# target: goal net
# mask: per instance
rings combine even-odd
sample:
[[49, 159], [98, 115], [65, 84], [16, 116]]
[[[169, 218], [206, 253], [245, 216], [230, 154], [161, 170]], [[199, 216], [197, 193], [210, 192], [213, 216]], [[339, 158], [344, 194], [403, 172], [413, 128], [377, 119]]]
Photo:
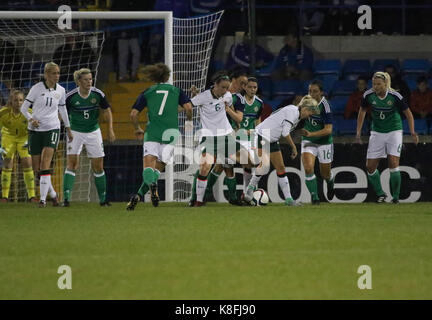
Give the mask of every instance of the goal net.
[[[174, 49], [173, 65], [174, 71], [174, 85], [188, 92], [192, 86], [196, 87], [198, 92], [204, 91], [205, 87], [210, 60], [217, 28], [223, 11], [197, 18], [181, 19], [174, 19]], [[178, 142], [174, 158], [174, 173], [173, 196], [174, 200], [179, 201], [184, 201], [190, 198], [193, 175], [199, 166], [193, 160], [193, 151], [197, 144], [196, 138], [193, 133], [198, 131], [200, 123], [199, 114], [198, 110], [194, 109], [194, 132], [185, 131], [184, 125], [186, 120], [184, 113], [179, 114], [179, 128], [183, 135], [183, 139]]]
[[[106, 35], [104, 31], [92, 31], [80, 32], [69, 30], [62, 31], [57, 28], [57, 15], [51, 12], [45, 15], [38, 13], [37, 19], [17, 19], [13, 17], [3, 19], [0, 11], [0, 97], [2, 107], [6, 102], [12, 88], [20, 89], [26, 94], [31, 86], [42, 79], [44, 63], [52, 60], [61, 66], [60, 84], [68, 91], [74, 88], [73, 71], [83, 67], [89, 67], [94, 74], [95, 86], [102, 49]], [[214, 41], [218, 25], [223, 11], [204, 16], [184, 19], [173, 18], [166, 12], [73, 12], [72, 19], [79, 19], [89, 21], [108, 19], [125, 21], [130, 20], [132, 25], [139, 21], [164, 19], [164, 61], [173, 71], [170, 82], [188, 93], [192, 85], [196, 86], [199, 92], [204, 90]], [[197, 167], [190, 156], [198, 142], [194, 139], [194, 133], [199, 127], [199, 113], [194, 109], [194, 132], [185, 132], [185, 115], [181, 113], [179, 119], [179, 127], [183, 137], [176, 146], [174, 164], [166, 166], [166, 172], [160, 176], [166, 181], [160, 184], [165, 187], [164, 199], [168, 201], [184, 201], [190, 196], [193, 174]], [[117, 181], [108, 181], [108, 189], [115, 189], [115, 201], [126, 200], [131, 190], [138, 190], [140, 177], [126, 177], [131, 172], [137, 172], [137, 162], [132, 160], [142, 154], [142, 142], [121, 139], [116, 141], [115, 145], [105, 149], [106, 156], [105, 160], [115, 159], [115, 169], [135, 167], [131, 170], [113, 174]], [[80, 166], [77, 172], [71, 201], [84, 201], [97, 200], [89, 161], [84, 151], [80, 159]], [[62, 183], [66, 161], [64, 133], [55, 156], [53, 182], [55, 190], [62, 196]], [[26, 191], [19, 162], [16, 156], [14, 172], [10, 195], [11, 199], [20, 201], [26, 199]], [[132, 127], [126, 118], [122, 124], [133, 133]], [[120, 128], [115, 125], [120, 125], [114, 112], [114, 131]], [[124, 97], [134, 101], [137, 97]]]
[[[6, 20], [0, 19], [0, 106], [5, 106], [8, 102], [10, 93], [14, 90], [20, 90], [26, 95], [32, 86], [43, 79], [44, 67], [46, 62], [55, 61], [60, 67], [60, 79], [59, 84], [63, 86], [67, 92], [76, 87], [73, 79], [73, 72], [81, 68], [89, 68], [94, 75], [94, 82], [96, 83], [98, 71], [98, 67], [104, 40], [104, 33], [96, 31], [88, 32], [79, 32], [71, 30], [60, 31], [56, 20], [46, 19], [14, 19]], [[90, 171], [90, 166], [87, 157], [81, 157], [81, 163], [78, 171], [74, 190], [73, 199], [78, 200], [88, 200], [90, 187], [88, 176]], [[24, 201], [27, 197], [26, 188], [23, 178], [21, 162], [16, 154], [14, 158], [12, 180], [9, 197], [13, 201]], [[57, 192], [62, 191], [62, 180], [66, 162], [65, 140], [63, 133], [53, 160], [54, 164], [53, 185]], [[36, 192], [40, 189], [36, 185]]]

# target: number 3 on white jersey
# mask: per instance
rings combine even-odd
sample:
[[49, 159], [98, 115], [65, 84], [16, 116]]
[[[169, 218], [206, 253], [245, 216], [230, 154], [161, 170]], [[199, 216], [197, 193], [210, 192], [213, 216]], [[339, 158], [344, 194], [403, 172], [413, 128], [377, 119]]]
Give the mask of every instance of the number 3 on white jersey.
[[166, 102], [168, 95], [169, 92], [166, 90], [156, 90], [156, 93], [159, 94], [164, 94], [164, 96], [159, 110], [158, 115], [162, 115]]

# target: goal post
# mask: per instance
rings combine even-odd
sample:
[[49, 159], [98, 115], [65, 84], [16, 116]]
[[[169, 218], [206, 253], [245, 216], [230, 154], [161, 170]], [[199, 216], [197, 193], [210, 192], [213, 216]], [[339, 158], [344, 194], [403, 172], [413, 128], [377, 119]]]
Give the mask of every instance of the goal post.
[[[182, 19], [174, 18], [171, 11], [157, 11], [147, 12], [125, 11], [118, 12], [110, 11], [12, 11], [0, 11], [0, 19], [4, 24], [11, 20], [36, 21], [43, 21], [47, 20], [59, 22], [63, 18], [69, 18], [73, 21], [78, 20], [164, 20], [164, 62], [172, 71], [168, 82], [188, 92], [191, 85], [195, 85], [200, 91], [204, 90], [213, 43], [218, 25], [223, 11], [203, 16]], [[174, 161], [174, 164], [167, 165], [165, 171], [161, 176], [165, 181], [165, 201], [184, 201], [188, 191], [184, 192], [184, 188], [189, 190], [192, 178], [189, 174], [184, 176], [183, 164]], [[184, 116], [182, 113], [179, 118], [180, 131], [184, 132]], [[200, 116], [194, 109], [194, 121], [196, 127]], [[90, 201], [90, 187], [86, 187], [88, 191], [88, 197], [79, 199]], [[59, 35], [66, 34], [68, 30], [58, 30]], [[0, 41], [3, 34], [0, 27]], [[90, 185], [90, 177], [86, 183]]]

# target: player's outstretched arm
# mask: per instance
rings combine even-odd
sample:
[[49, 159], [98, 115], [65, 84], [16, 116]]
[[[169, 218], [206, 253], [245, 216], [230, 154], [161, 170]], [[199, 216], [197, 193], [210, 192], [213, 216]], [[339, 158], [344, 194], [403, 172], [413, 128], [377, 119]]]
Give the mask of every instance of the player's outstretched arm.
[[411, 111], [408, 107], [407, 109], [403, 110], [403, 112], [405, 115], [407, 120], [411, 135], [416, 146], [418, 144], [419, 140], [418, 134], [415, 132], [414, 119]]
[[199, 92], [197, 87], [194, 85], [192, 85], [190, 89], [191, 98], [192, 98], [197, 95], [198, 95]]
[[113, 143], [115, 140], [115, 134], [113, 128], [113, 119], [112, 115], [111, 108], [106, 108], [108, 109], [103, 109], [104, 114], [104, 118], [108, 123], [108, 139], [110, 143]]
[[365, 111], [361, 106], [358, 113], [357, 121], [356, 136], [356, 142], [361, 144], [362, 143], [361, 138], [361, 132], [365, 117], [366, 113], [366, 109]]
[[332, 124], [325, 124], [324, 128], [318, 131], [316, 131], [312, 132], [305, 129], [301, 129], [301, 135], [307, 137], [318, 137], [327, 136], [331, 134], [332, 134]]
[[192, 120], [193, 114], [193, 108], [191, 103], [190, 102], [183, 104], [183, 107], [185, 111], [187, 120], [190, 121]]
[[137, 139], [142, 139], [144, 135], [144, 132], [139, 125], [138, 117], [139, 113], [140, 112], [136, 109], [132, 109], [130, 116], [131, 121], [133, 125], [135, 131], [135, 135]]
[[291, 159], [295, 159], [298, 153], [295, 143], [294, 143], [290, 134], [289, 134], [283, 138], [285, 138], [285, 139], [288, 143], [291, 149]]
[[235, 122], [239, 123], [242, 121], [243, 117], [243, 112], [242, 112], [238, 110], [234, 110], [231, 104], [231, 106], [226, 105], [226, 112]]

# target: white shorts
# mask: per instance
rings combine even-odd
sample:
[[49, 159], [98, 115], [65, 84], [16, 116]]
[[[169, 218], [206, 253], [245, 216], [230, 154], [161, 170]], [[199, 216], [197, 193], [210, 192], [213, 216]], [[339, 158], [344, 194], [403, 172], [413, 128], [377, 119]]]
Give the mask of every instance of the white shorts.
[[333, 160], [333, 153], [334, 149], [333, 144], [326, 144], [324, 145], [316, 144], [310, 141], [304, 140], [302, 140], [301, 145], [301, 153], [312, 153], [316, 158], [317, 156], [320, 163], [331, 163]]
[[166, 163], [164, 164], [169, 163], [173, 156], [174, 152], [174, 145], [170, 144], [164, 144], [156, 142], [151, 141], [145, 142], [144, 141], [143, 150], [143, 154], [144, 158], [147, 155], [152, 155], [156, 157], [161, 162]]
[[400, 157], [402, 147], [403, 135], [402, 130], [398, 130], [387, 133], [382, 133], [371, 131], [367, 152], [367, 159], [372, 159], [385, 158], [389, 155]]
[[81, 152], [84, 145], [85, 147], [89, 158], [100, 158], [105, 156], [103, 144], [102, 136], [100, 128], [92, 132], [86, 133], [72, 130], [73, 138], [72, 142], [67, 142], [67, 155], [79, 155]]

